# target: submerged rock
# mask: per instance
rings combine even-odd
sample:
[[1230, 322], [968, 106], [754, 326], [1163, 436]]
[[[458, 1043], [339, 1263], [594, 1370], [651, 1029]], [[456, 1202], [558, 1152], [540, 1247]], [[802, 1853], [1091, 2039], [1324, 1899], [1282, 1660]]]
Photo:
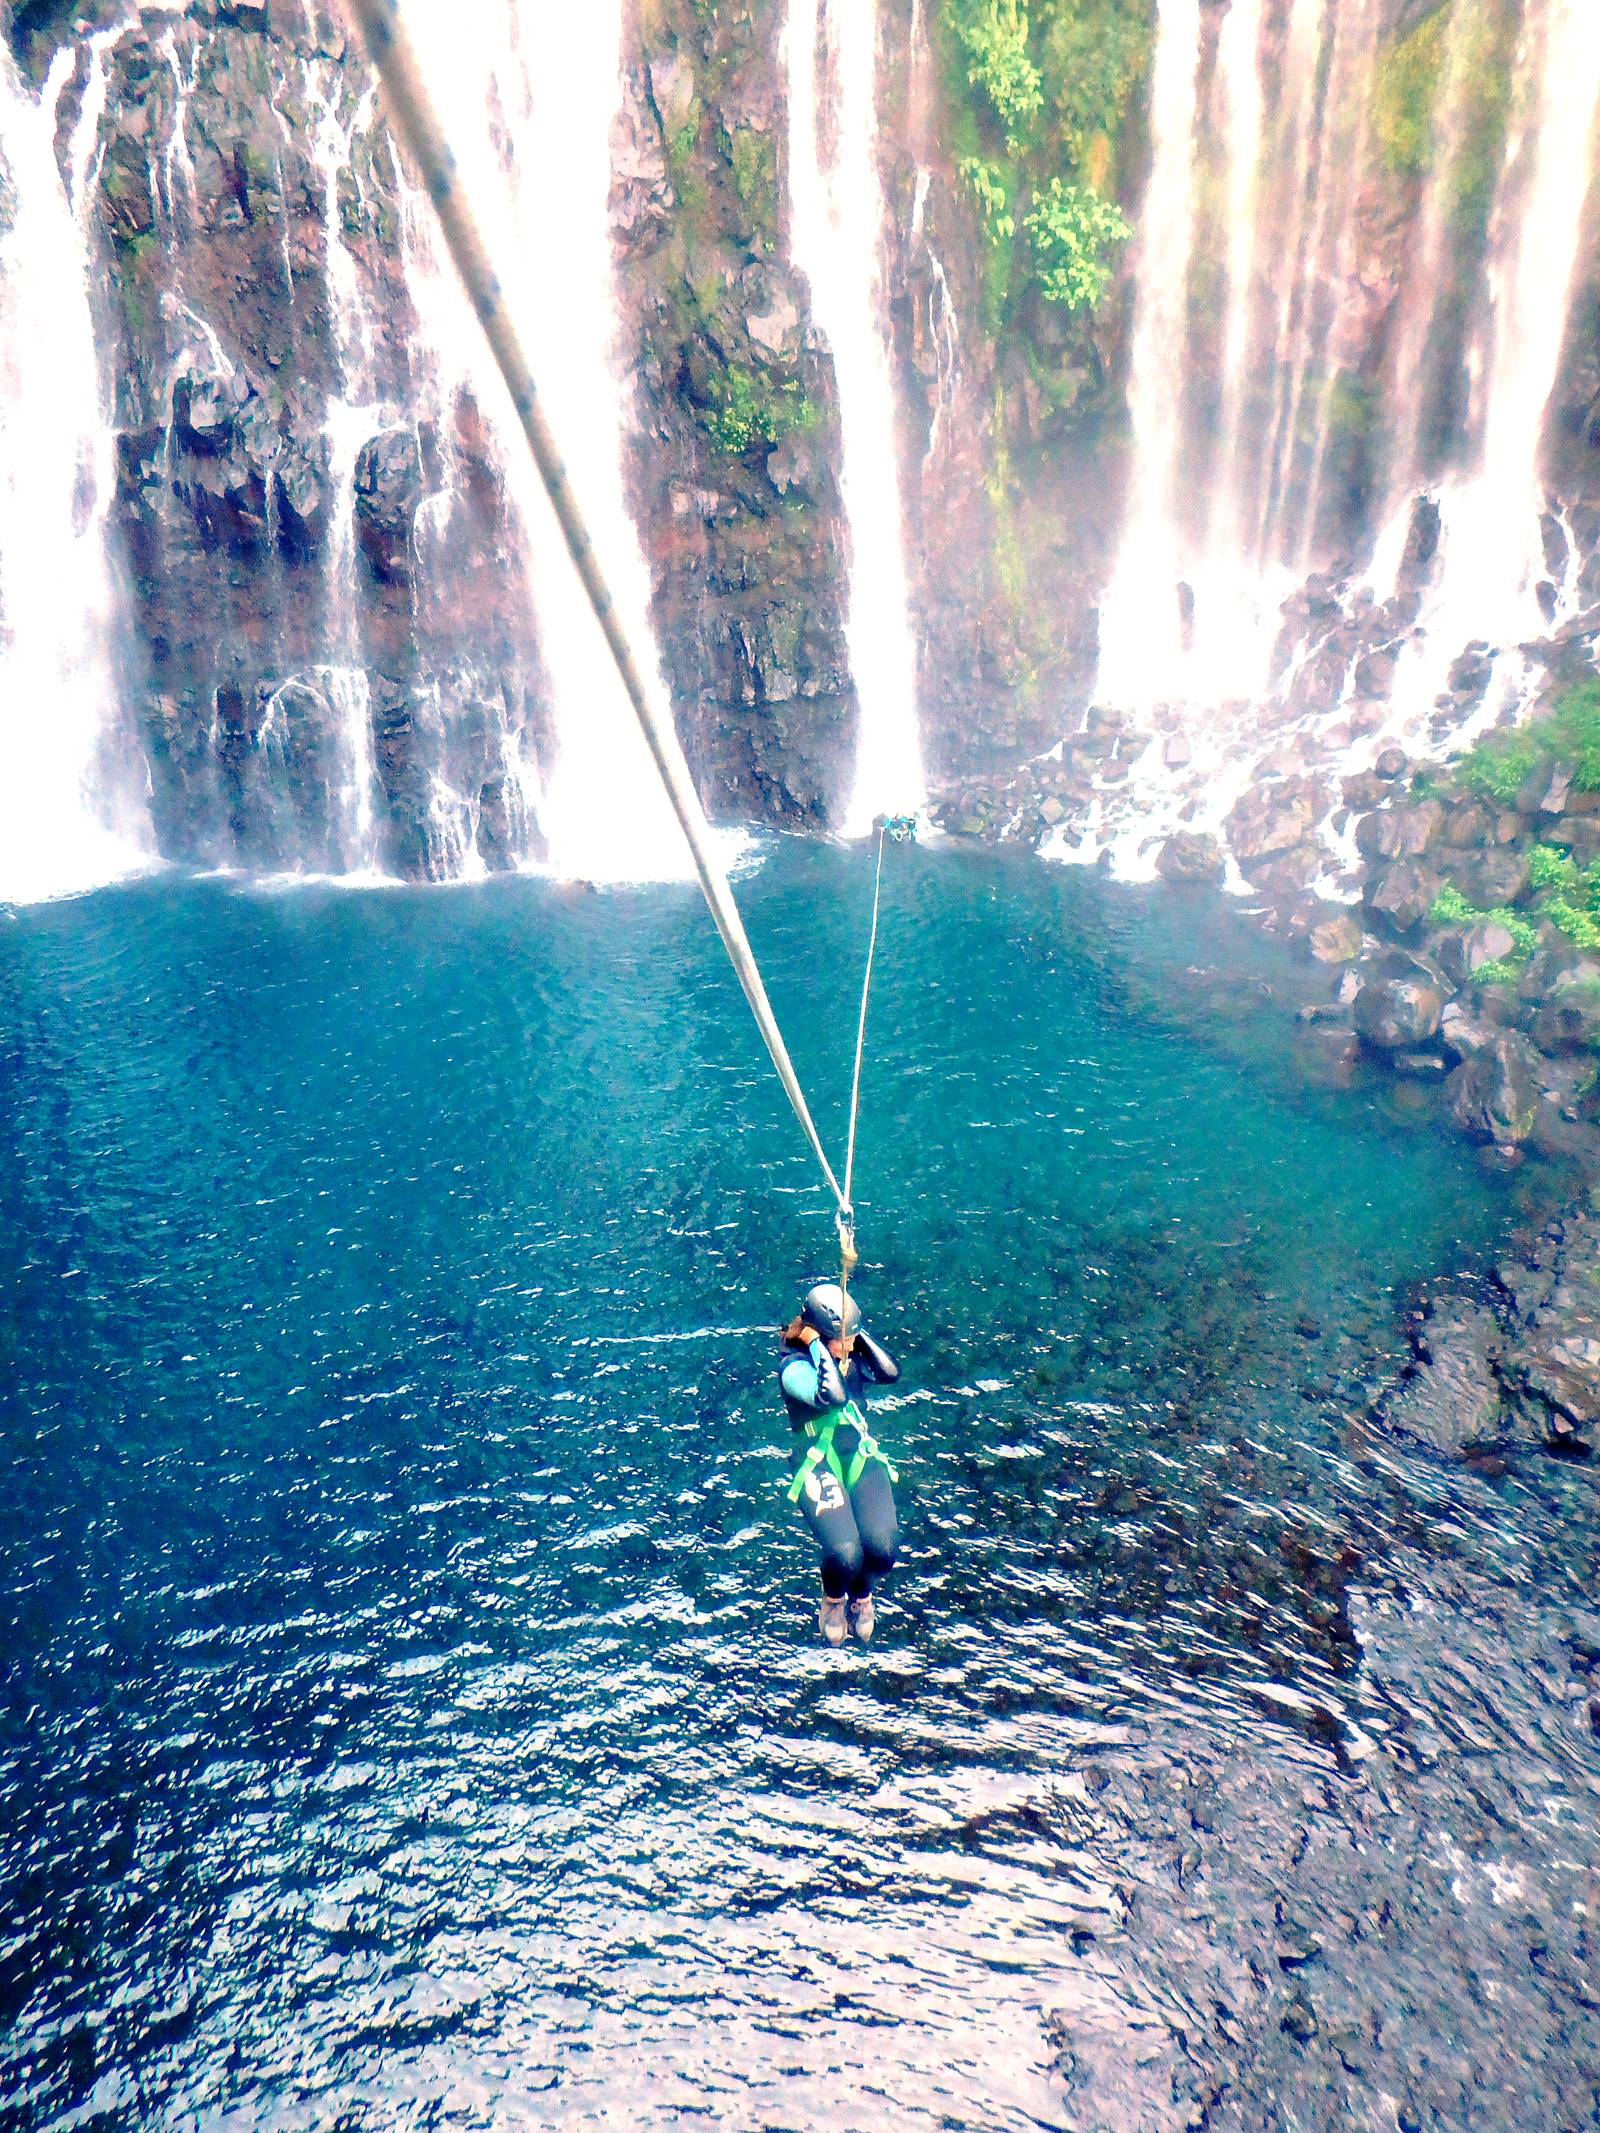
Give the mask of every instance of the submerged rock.
[[1419, 973], [1375, 978], [1365, 983], [1354, 998], [1352, 1013], [1356, 1029], [1371, 1046], [1390, 1053], [1413, 1049], [1434, 1037], [1439, 1030], [1445, 1001], [1439, 986]]
[[1531, 1043], [1517, 1031], [1501, 1031], [1464, 1060], [1451, 1076], [1446, 1090], [1451, 1114], [1462, 1131], [1475, 1140], [1514, 1147], [1526, 1142], [1533, 1134], [1539, 1100], [1538, 1057]]
[[1312, 927], [1308, 937], [1310, 952], [1316, 961], [1330, 965], [1348, 964], [1360, 956], [1364, 941], [1363, 931], [1358, 921], [1349, 912], [1339, 912], [1320, 921]]
[[1453, 1298], [1431, 1308], [1414, 1340], [1416, 1364], [1378, 1408], [1386, 1425], [1446, 1454], [1459, 1455], [1470, 1448], [1494, 1441], [1500, 1435], [1505, 1404], [1494, 1366], [1503, 1345], [1503, 1332], [1492, 1310], [1468, 1300]]

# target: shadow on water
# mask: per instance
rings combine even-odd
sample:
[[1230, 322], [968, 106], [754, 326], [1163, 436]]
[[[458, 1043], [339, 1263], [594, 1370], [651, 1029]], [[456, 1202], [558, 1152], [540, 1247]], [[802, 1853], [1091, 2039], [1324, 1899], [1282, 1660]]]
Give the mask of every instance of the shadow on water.
[[[818, 1645], [807, 1555], [788, 1511], [770, 1328], [829, 1254], [828, 1210], [696, 899], [680, 889], [582, 895], [531, 882], [372, 897], [160, 883], [24, 914], [0, 935], [0, 1191], [8, 1651], [0, 2109], [12, 2124], [746, 2126], [1580, 2125], [1599, 2092], [1585, 1937], [1600, 1881], [1594, 1744], [1572, 1695], [1569, 1608], [1593, 1567], [1588, 1477], [1513, 1472], [1497, 1484], [1407, 1462], [1362, 1430], [1363, 1383], [1396, 1352], [1395, 1290], [1488, 1250], [1526, 1210], [1447, 1142], [1400, 1128], [1371, 1095], [1310, 1087], [1274, 992], [1294, 973], [1228, 909], [974, 853], [896, 853], [863, 1107], [861, 1291], [907, 1376], [880, 1416], [901, 1470], [906, 1553], [870, 1654]], [[743, 893], [786, 1031], [827, 1133], [841, 1130], [869, 876], [863, 854], [780, 845]]]

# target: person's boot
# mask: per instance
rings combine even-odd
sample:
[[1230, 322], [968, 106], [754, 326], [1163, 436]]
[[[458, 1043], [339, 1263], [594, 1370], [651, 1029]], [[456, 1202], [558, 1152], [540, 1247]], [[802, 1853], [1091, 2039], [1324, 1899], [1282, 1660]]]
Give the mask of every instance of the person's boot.
[[872, 1595], [868, 1593], [852, 1601], [849, 1610], [851, 1627], [858, 1641], [865, 1643], [871, 1641], [875, 1628], [875, 1605]]
[[819, 1621], [822, 1633], [827, 1644], [836, 1648], [844, 1644], [847, 1634], [847, 1600], [842, 1596], [835, 1598], [825, 1594], [821, 1600]]

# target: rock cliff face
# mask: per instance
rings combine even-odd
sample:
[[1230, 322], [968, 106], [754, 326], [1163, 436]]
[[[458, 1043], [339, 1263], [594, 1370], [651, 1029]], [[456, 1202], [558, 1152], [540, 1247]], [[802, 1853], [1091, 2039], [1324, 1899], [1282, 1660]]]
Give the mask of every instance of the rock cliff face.
[[[145, 668], [136, 708], [162, 848], [188, 859], [441, 875], [511, 864], [538, 849], [537, 792], [553, 736], [520, 532], [492, 423], [432, 349], [417, 290], [430, 235], [358, 54], [324, 0], [204, 0], [131, 18], [112, 0], [78, 12], [41, 0], [13, 9], [12, 42], [37, 81], [64, 44], [76, 53], [60, 138], [102, 103], [89, 164], [120, 467], [115, 520]], [[1085, 303], [1051, 301], [1051, 224], [1036, 221], [1052, 157], [1139, 220], [1147, 171], [1153, 15], [1135, 0], [1037, 0], [1031, 35], [1050, 131], [1001, 138], [963, 8], [889, 0], [880, 9], [880, 117], [890, 219], [884, 255], [902, 421], [899, 448], [928, 758], [946, 781], [1012, 767], [1073, 732], [1090, 771], [1040, 821], [1089, 820], [1153, 736], [1169, 769], [1191, 748], [1176, 713], [1085, 723], [1130, 454], [1126, 396], [1140, 249]], [[832, 363], [786, 253], [781, 0], [639, 0], [613, 145], [620, 355], [635, 385], [630, 490], [652, 572], [658, 645], [688, 752], [712, 809], [816, 825], [834, 814], [858, 719], [843, 630], [849, 552]], [[1482, 234], [1506, 128], [1505, 96], [1464, 102], [1445, 33], [1456, 20], [1479, 70], [1510, 49], [1543, 0], [1372, 0], [1367, 65], [1351, 93], [1360, 151], [1338, 231], [1285, 285], [1317, 313], [1313, 389], [1327, 417], [1306, 517], [1308, 581], [1285, 609], [1273, 699], [1236, 742], [1242, 760], [1270, 758], [1278, 729], [1339, 707], [1342, 724], [1278, 754], [1276, 820], [1327, 755], [1380, 724], [1440, 535], [1424, 504], [1393, 599], [1360, 594], [1368, 548], [1397, 487], [1396, 400], [1429, 236], [1428, 155], [1449, 119], [1477, 156], [1450, 211]], [[1586, 227], [1547, 443], [1552, 640], [1539, 651], [1532, 691], [1592, 664], [1600, 585], [1600, 232]], [[1223, 182], [1229, 145], [1224, 7], [1208, 6], [1194, 90], [1201, 174], [1189, 276], [1184, 479], [1199, 493], [1226, 429]], [[1473, 239], [1455, 234], [1432, 313], [1455, 356], [1429, 368], [1419, 485], [1441, 466], [1463, 416]], [[1262, 80], [1288, 82], [1287, 7], [1259, 0]], [[1241, 402], [1245, 437], [1271, 429], [1274, 376], [1252, 374]], [[1471, 660], [1452, 675], [1442, 724], [1482, 707]], [[1316, 798], [1281, 865], [1317, 869]], [[1164, 823], [1252, 848], [1249, 824]], [[1093, 77], [1101, 106], [1079, 112], [1073, 85]]]
[[[407, 188], [373, 111], [372, 88], [332, 12], [200, 1], [184, 12], [75, 32], [80, 58], [62, 123], [103, 94], [94, 205], [106, 274], [102, 325], [115, 379], [117, 524], [147, 680], [138, 709], [161, 846], [188, 859], [346, 871], [369, 864], [432, 879], [521, 857], [533, 836], [513, 758], [543, 741], [540, 670], [500, 475], [479, 412], [466, 393], [442, 400], [421, 346], [406, 265]], [[27, 49], [38, 65], [46, 35], [36, 28]]]

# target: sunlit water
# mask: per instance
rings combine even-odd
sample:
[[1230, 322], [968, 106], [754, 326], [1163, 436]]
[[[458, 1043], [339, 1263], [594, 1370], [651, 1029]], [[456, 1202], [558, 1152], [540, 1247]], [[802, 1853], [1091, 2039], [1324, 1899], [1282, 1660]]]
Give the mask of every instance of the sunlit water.
[[[809, 1557], [787, 1503], [770, 1328], [828, 1254], [827, 1210], [696, 896], [677, 887], [582, 896], [535, 880], [373, 898], [161, 881], [0, 921], [0, 1321], [8, 1687], [1, 1794], [0, 2110], [13, 2125], [1019, 2127], [1157, 2123], [1076, 2104], [1056, 2065], [1063, 2022], [1094, 2020], [1129, 2075], [1175, 2001], [1163, 1954], [1225, 1931], [1232, 1838], [1185, 1894], [1141, 1908], [1129, 1896], [1175, 1756], [1340, 1815], [1413, 1703], [1440, 1629], [1401, 1627], [1415, 1675], [1402, 1698], [1352, 1650], [1337, 1561], [1371, 1558], [1369, 1605], [1393, 1590], [1385, 1551], [1446, 1550], [1539, 1608], [1518, 1550], [1561, 1547], [1559, 1520], [1532, 1495], [1353, 1451], [1339, 1402], [1394, 1338], [1391, 1289], [1494, 1241], [1514, 1211], [1449, 1144], [1399, 1129], [1362, 1093], [1312, 1094], [1295, 1067], [1282, 967], [1225, 911], [995, 856], [893, 852], [864, 1099], [861, 1292], [907, 1374], [881, 1425], [900, 1466], [906, 1549], [870, 1653], [820, 1647]], [[840, 1128], [870, 870], [862, 854], [781, 845], [743, 892], [793, 1049], [827, 1131]], [[1547, 1755], [1537, 1686], [1502, 1717], [1524, 1756]]]

